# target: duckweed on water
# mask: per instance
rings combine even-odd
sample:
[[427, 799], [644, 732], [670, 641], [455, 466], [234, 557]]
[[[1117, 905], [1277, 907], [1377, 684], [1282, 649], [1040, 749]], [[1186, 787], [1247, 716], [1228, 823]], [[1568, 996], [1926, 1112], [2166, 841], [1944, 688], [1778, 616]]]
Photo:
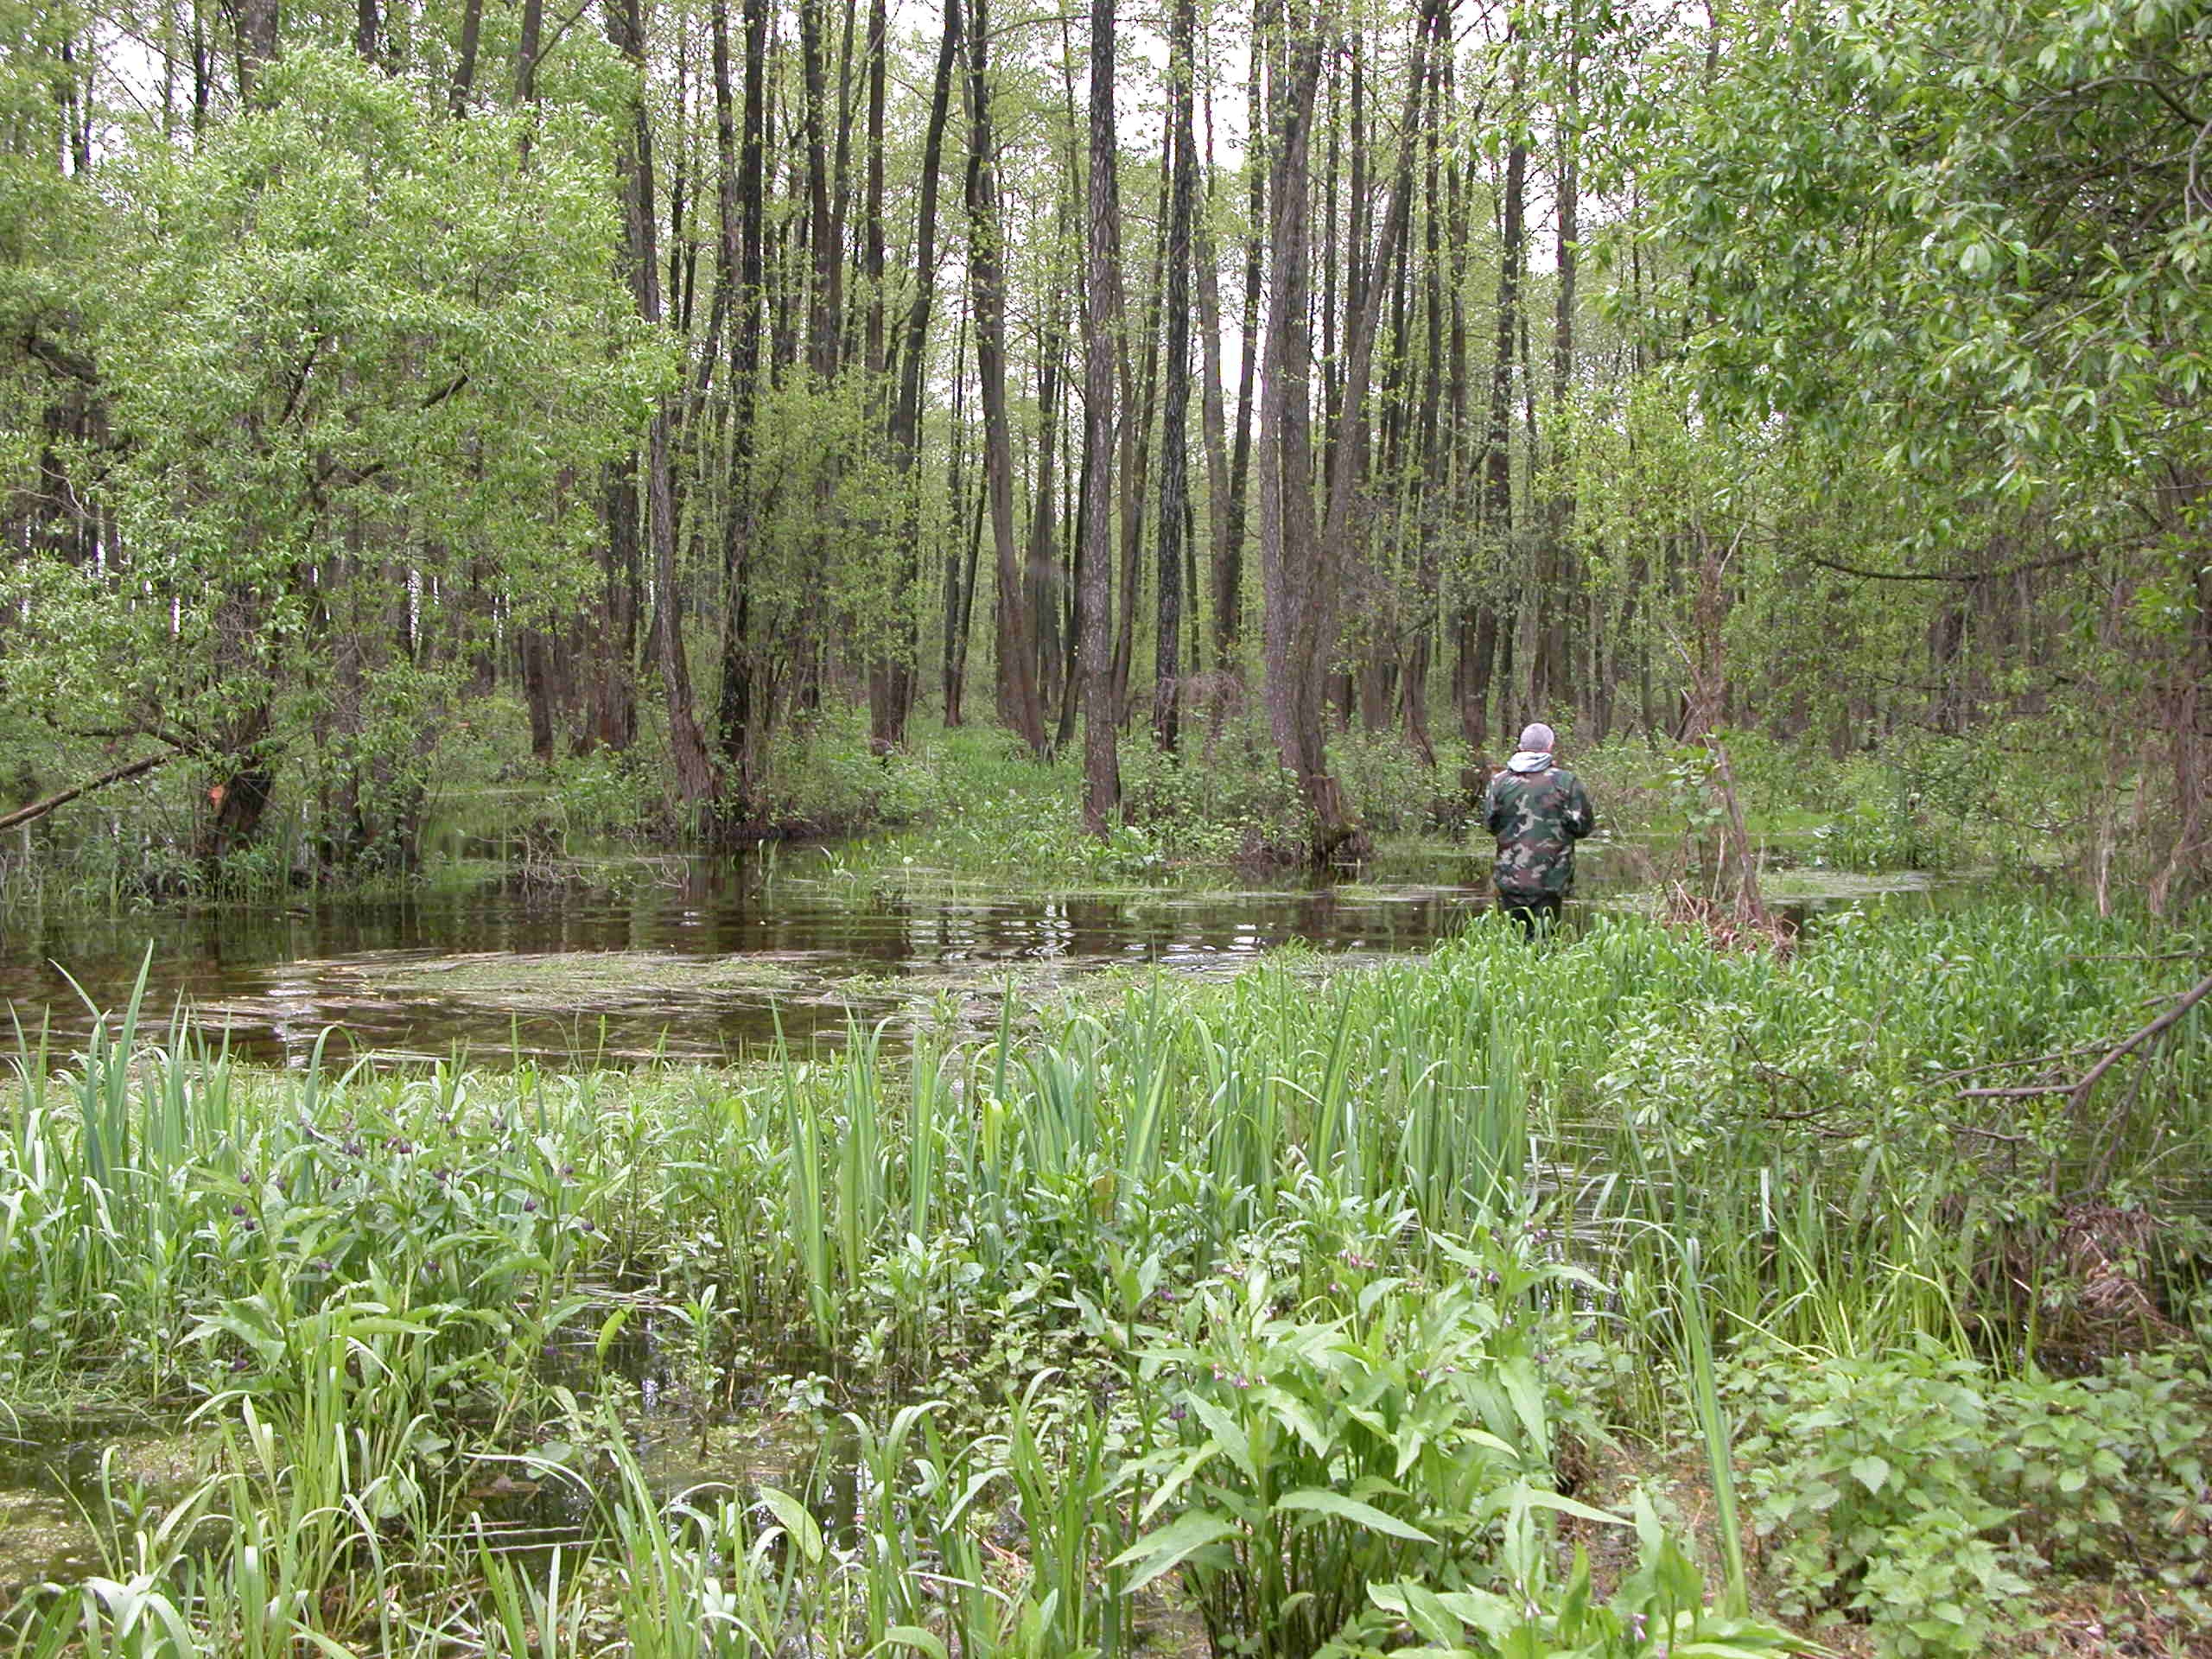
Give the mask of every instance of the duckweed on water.
[[[2174, 1465], [2212, 1427], [2202, 1272], [2212, 1143], [2212, 1041], [2188, 1019], [2115, 1066], [2085, 1106], [2061, 1086], [2186, 983], [2202, 933], [1997, 900], [1943, 914], [1848, 913], [1818, 924], [1787, 963], [1617, 916], [1534, 951], [1486, 918], [1431, 958], [1337, 970], [1270, 959], [1226, 982], [1149, 975], [896, 1050], [880, 1033], [747, 1070], [256, 1072], [122, 1016], [62, 1071], [25, 1062], [0, 1118], [0, 1399], [65, 1412], [111, 1401], [168, 1402], [212, 1439], [208, 1477], [150, 1505], [95, 1506], [101, 1571], [27, 1592], [7, 1629], [16, 1653], [658, 1655], [1129, 1653], [1147, 1630], [1203, 1628], [1216, 1652], [1351, 1658], [1417, 1639], [1452, 1653], [1756, 1654], [1790, 1644], [1755, 1608], [1846, 1645], [1936, 1653], [2027, 1636], [2037, 1605], [2087, 1605], [2158, 1650], [2211, 1632], [2212, 1490], [2162, 1474], [2157, 1533], [2024, 1524], [2071, 1497], [2072, 1433], [2037, 1444], [1826, 1424], [1823, 1361], [1882, 1363], [1991, 1398], [2029, 1378], [2038, 1422], [2067, 1425], [2093, 1401], [2107, 1459], [2084, 1475], [2126, 1513], [2127, 1470]], [[1960, 1573], [1913, 1603], [1911, 1562], [1987, 1548], [1986, 1585], [2026, 1583], [1989, 1622], [1948, 1618]], [[556, 1532], [526, 1541], [486, 1522], [487, 1503], [565, 1493]], [[728, 1444], [841, 1444], [834, 1480]], [[1847, 1544], [1823, 1519], [1847, 1483], [1882, 1497]], [[1749, 1400], [1761, 1426], [1754, 1504], [1728, 1440]], [[1942, 1541], [1911, 1494], [1975, 1493]], [[1971, 1094], [1993, 1077], [2042, 1094]]]

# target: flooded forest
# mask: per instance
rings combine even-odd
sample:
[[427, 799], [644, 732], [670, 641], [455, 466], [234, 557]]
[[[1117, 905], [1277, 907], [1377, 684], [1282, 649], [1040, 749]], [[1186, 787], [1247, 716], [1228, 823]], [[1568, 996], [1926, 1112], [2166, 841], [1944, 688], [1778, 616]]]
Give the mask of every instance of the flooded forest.
[[2212, 1654], [2212, 10], [2193, 0], [1093, 0], [1060, 10], [1005, 0], [0, 0], [0, 1659], [1746, 1659]]

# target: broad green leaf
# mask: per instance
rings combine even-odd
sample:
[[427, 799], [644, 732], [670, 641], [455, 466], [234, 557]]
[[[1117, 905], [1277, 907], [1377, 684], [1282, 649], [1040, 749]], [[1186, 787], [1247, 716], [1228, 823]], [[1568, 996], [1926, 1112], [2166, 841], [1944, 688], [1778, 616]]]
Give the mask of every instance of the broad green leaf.
[[1305, 1488], [1288, 1493], [1276, 1501], [1274, 1509], [1320, 1513], [1347, 1520], [1367, 1529], [1411, 1541], [1433, 1544], [1436, 1541], [1430, 1535], [1371, 1505], [1325, 1489]]
[[1166, 1527], [1141, 1539], [1108, 1564], [1110, 1567], [1137, 1567], [1141, 1568], [1126, 1586], [1125, 1593], [1132, 1593], [1171, 1570], [1203, 1548], [1236, 1534], [1236, 1524], [1217, 1512], [1210, 1510], [1189, 1510], [1181, 1515]]

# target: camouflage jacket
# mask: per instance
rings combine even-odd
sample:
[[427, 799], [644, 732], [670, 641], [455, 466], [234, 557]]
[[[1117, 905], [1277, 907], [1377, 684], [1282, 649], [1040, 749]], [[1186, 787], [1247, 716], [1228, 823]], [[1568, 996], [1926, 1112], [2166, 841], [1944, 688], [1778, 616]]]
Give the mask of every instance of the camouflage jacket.
[[1493, 879], [1500, 893], [1513, 897], [1565, 896], [1573, 889], [1574, 843], [1595, 830], [1595, 815], [1585, 790], [1572, 772], [1555, 766], [1548, 753], [1517, 753], [1491, 780], [1484, 798], [1484, 821], [1498, 844]]

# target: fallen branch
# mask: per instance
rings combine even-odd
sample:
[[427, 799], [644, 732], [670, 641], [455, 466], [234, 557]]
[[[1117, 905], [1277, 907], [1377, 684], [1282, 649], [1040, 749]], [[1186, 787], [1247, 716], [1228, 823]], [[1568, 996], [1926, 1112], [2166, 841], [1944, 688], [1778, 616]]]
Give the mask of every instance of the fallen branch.
[[183, 751], [173, 748], [111, 770], [99, 777], [0, 816], [0, 831], [35, 820], [89, 792], [121, 781], [141, 776], [178, 758]]
[[[2035, 1095], [2071, 1095], [2065, 1109], [2076, 1114], [2088, 1104], [2091, 1091], [2110, 1070], [2167, 1028], [2181, 1022], [2190, 1009], [2212, 995], [2212, 972], [2174, 999], [2174, 1005], [2147, 1026], [2107, 1047], [2094, 1065], [2072, 1082], [2052, 1084], [2020, 1084], [2013, 1089], [1961, 1089], [1960, 1096], [1984, 1099], [2028, 1099]], [[2081, 1048], [2070, 1048], [2056, 1055], [2038, 1055], [2043, 1063], [2083, 1052]]]
[[2096, 1083], [2121, 1058], [2179, 1021], [2197, 1004], [2212, 994], [2212, 975], [2208, 975], [2181, 997], [2167, 1011], [2113, 1048], [2086, 1073], [2074, 1089], [2069, 1110], [2078, 1112]]

